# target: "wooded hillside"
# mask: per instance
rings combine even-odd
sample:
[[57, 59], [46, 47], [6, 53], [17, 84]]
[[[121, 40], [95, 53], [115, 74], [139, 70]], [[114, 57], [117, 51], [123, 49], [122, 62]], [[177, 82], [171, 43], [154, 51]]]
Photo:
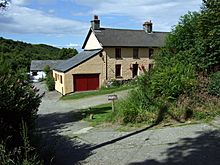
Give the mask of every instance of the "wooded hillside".
[[8, 39], [7, 39], [0, 37], [0, 59], [5, 61], [10, 66], [12, 70], [15, 70], [23, 68], [29, 69], [30, 64], [31, 60], [50, 60], [67, 59], [72, 57], [78, 53], [76, 49], [66, 48], [62, 48], [62, 49], [47, 45], [43, 44], [31, 44], [19, 41], [15, 41]]

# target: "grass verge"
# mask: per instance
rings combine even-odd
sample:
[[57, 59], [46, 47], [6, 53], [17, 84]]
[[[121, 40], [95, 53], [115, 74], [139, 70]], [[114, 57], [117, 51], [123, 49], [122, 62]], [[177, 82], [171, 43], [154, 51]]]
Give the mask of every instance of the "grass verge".
[[100, 105], [87, 109], [85, 109], [81, 110], [82, 115], [83, 113], [84, 119], [84, 120], [90, 122], [92, 126], [94, 126], [104, 123], [109, 122], [111, 121], [112, 111], [112, 104], [110, 103], [105, 104]]
[[132, 88], [132, 86], [121, 86], [119, 87], [103, 88], [100, 89], [95, 91], [90, 91], [84, 92], [74, 93], [61, 97], [62, 100], [68, 100], [79, 99], [89, 97], [96, 96], [100, 95], [109, 94], [120, 91], [127, 90]]
[[[83, 115], [83, 120], [87, 121], [93, 126], [102, 125], [100, 124], [108, 125], [114, 123], [116, 123], [118, 127], [119, 131], [124, 131], [135, 130], [136, 128], [140, 128], [144, 126], [153, 124], [157, 119], [158, 117], [158, 113], [154, 112], [150, 112], [146, 113], [145, 114], [141, 113], [141, 117], [145, 118], [147, 120], [143, 120], [140, 122], [133, 122], [124, 123], [123, 120], [125, 117], [120, 110], [120, 106], [117, 106], [121, 103], [120, 102], [116, 102], [116, 107], [115, 112], [112, 112], [112, 104], [110, 103], [100, 105], [93, 107], [89, 109], [84, 109], [80, 111], [81, 115], [82, 117]], [[193, 117], [188, 120], [184, 120], [181, 115], [182, 114], [181, 109], [173, 109], [164, 114], [164, 119], [156, 126], [157, 128], [169, 126], [178, 126], [190, 124], [194, 124], [200, 122], [209, 122], [213, 120], [215, 116], [219, 116], [220, 114], [220, 109], [213, 105], [209, 104], [210, 105], [203, 108], [207, 110], [208, 111], [200, 110], [202, 111], [195, 110], [194, 113]], [[179, 120], [175, 119], [179, 117]], [[128, 114], [131, 115], [132, 117], [132, 114]], [[213, 109], [216, 108], [218, 109]]]

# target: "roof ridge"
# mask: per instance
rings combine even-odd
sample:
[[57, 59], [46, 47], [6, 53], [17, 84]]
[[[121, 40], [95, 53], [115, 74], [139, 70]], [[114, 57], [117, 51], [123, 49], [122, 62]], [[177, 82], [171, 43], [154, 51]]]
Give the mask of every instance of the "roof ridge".
[[106, 30], [104, 29], [111, 30], [124, 30], [137, 31], [145, 31], [142, 29], [128, 29], [114, 28], [102, 28], [102, 27], [96, 31], [101, 30]]
[[[138, 31], [142, 32], [145, 30], [143, 29], [127, 29], [113, 28], [105, 28], [101, 27], [100, 29], [95, 30], [95, 32], [99, 31], [100, 30], [115, 30], [128, 31]], [[161, 31], [153, 31], [153, 33], [169, 33], [171, 32]]]

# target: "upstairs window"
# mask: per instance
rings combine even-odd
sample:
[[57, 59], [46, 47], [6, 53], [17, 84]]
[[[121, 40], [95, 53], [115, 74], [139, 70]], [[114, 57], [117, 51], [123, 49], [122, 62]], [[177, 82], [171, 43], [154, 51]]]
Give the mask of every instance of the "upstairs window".
[[149, 59], [151, 59], [153, 55], [154, 51], [154, 49], [150, 48], [149, 51]]
[[115, 67], [115, 75], [116, 79], [117, 77], [121, 77], [121, 65], [119, 64], [118, 63]]
[[137, 48], [133, 48], [133, 58], [135, 59], [139, 58], [139, 49]]
[[121, 48], [115, 48], [115, 57], [116, 59], [120, 59], [121, 57]]

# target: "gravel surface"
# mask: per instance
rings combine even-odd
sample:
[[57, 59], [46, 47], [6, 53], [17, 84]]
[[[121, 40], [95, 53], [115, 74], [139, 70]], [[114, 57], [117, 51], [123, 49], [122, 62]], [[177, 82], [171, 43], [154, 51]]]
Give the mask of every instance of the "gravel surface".
[[[56, 92], [46, 92], [40, 107], [38, 123], [38, 127], [43, 139], [42, 144], [44, 152], [49, 150], [55, 156], [47, 162], [48, 164], [61, 165], [86, 164], [91, 165], [122, 165], [126, 164], [133, 165], [175, 165], [219, 165], [220, 159], [220, 135], [219, 131], [220, 119], [216, 118], [211, 124], [194, 124], [176, 127], [167, 127], [159, 129], [147, 128], [132, 132], [120, 132], [110, 127], [91, 127], [88, 123], [83, 121], [79, 118], [74, 117], [79, 109], [105, 103], [107, 102], [107, 96], [98, 96], [90, 98], [71, 101], [63, 101], [59, 100], [60, 95]], [[43, 84], [36, 84], [42, 91], [46, 89]], [[119, 92], [120, 98], [126, 97], [126, 92]]]

